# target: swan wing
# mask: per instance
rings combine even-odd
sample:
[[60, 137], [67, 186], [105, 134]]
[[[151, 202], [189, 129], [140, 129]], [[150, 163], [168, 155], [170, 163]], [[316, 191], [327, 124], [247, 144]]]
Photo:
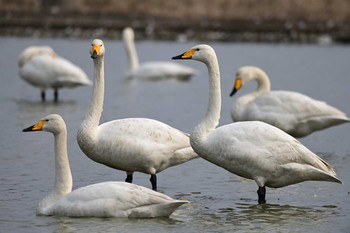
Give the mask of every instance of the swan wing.
[[178, 207], [183, 204], [188, 203], [188, 201], [175, 200], [167, 196], [144, 187], [124, 182], [105, 182], [91, 185], [77, 189], [65, 196], [50, 208], [49, 207], [47, 215], [52, 215], [78, 217], [157, 217], [162, 216], [167, 217]]

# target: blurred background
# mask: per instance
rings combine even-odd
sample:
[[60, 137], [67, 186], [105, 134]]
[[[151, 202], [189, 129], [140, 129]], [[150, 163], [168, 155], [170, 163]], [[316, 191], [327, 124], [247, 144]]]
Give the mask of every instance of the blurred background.
[[207, 40], [245, 42], [270, 42], [335, 43], [350, 43], [350, 0], [258, 0], [166, 0], [147, 0], [143, 1], [133, 0], [28, 0], [0, 0], [0, 35], [19, 36], [52, 37], [68, 37], [89, 38], [99, 36], [112, 39], [119, 38], [121, 29], [126, 26], [135, 27], [137, 38], [171, 40]]

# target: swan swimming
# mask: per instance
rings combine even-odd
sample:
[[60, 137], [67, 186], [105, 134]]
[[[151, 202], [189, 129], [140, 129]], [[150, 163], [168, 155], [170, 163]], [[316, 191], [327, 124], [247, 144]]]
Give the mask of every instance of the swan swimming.
[[327, 181], [341, 183], [333, 169], [330, 165], [315, 154], [309, 150], [293, 137], [281, 130], [275, 127], [260, 121], [250, 121], [233, 123], [216, 128], [219, 123], [221, 108], [221, 99], [220, 76], [219, 66], [216, 54], [213, 48], [208, 45], [201, 44], [193, 47], [184, 53], [171, 59], [192, 59], [202, 62], [207, 66], [209, 75], [209, 101], [207, 111], [205, 117], [195, 128], [190, 137], [190, 143], [195, 152], [201, 157], [235, 174], [245, 178], [254, 180], [258, 186], [258, 204], [266, 203], [266, 190], [265, 186], [275, 188], [282, 187], [309, 180], [320, 181]]
[[66, 124], [60, 115], [54, 114], [50, 114], [28, 128], [23, 129], [23, 132], [40, 131], [45, 131], [53, 133], [54, 137], [55, 157], [55, 178], [54, 189], [38, 204], [37, 211], [37, 215], [47, 215], [77, 217], [168, 217], [180, 206], [189, 202], [184, 200], [175, 200], [161, 193], [136, 185], [123, 182], [106, 182], [98, 183], [79, 188], [72, 192], [72, 178], [67, 151], [67, 135]]
[[58, 102], [58, 89], [66, 87], [71, 88], [83, 85], [92, 85], [92, 83], [83, 70], [66, 59], [57, 55], [51, 47], [45, 46], [30, 46], [21, 53], [18, 60], [19, 74], [21, 78], [30, 84], [41, 89], [41, 98], [43, 102], [46, 99], [45, 90], [51, 88], [54, 90], [54, 101]]
[[126, 75], [129, 80], [137, 79], [155, 81], [169, 79], [176, 79], [182, 81], [190, 80], [188, 79], [197, 73], [195, 70], [189, 67], [179, 64], [172, 62], [159, 61], [149, 62], [143, 63], [140, 65], [134, 41], [134, 32], [132, 28], [126, 27], [123, 31], [123, 38], [125, 46], [126, 53], [128, 58], [129, 64], [128, 70]]
[[169, 167], [183, 163], [198, 157], [191, 147], [188, 134], [156, 120], [144, 118], [128, 118], [115, 120], [99, 125], [100, 118], [102, 113], [104, 98], [104, 62], [105, 46], [101, 40], [95, 39], [92, 44], [90, 53], [94, 64], [94, 79], [92, 100], [88, 111], [77, 134], [77, 141], [82, 151], [91, 159], [97, 162], [119, 170], [126, 171], [127, 175], [126, 181], [131, 183], [135, 171], [151, 174], [151, 182], [153, 190], [157, 190], [157, 179], [156, 174]]
[[237, 73], [234, 86], [230, 96], [233, 96], [242, 86], [251, 81], [256, 81], [258, 85], [257, 89], [253, 92], [240, 97], [234, 102], [231, 111], [231, 116], [234, 121], [252, 121], [257, 120], [265, 122], [277, 127], [289, 134], [295, 137], [304, 137], [316, 131], [340, 124], [349, 122], [350, 120], [343, 112], [323, 102], [311, 98], [300, 93], [288, 91], [270, 91], [270, 81], [266, 73], [258, 67], [250, 66], [240, 67]]

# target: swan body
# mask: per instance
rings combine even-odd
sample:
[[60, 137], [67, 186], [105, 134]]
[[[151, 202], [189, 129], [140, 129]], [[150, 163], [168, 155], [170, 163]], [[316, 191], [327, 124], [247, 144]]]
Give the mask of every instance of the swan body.
[[234, 101], [231, 111], [231, 116], [234, 121], [252, 121], [257, 120], [265, 122], [277, 127], [289, 134], [295, 137], [305, 137], [313, 132], [344, 123], [349, 122], [350, 120], [343, 112], [323, 102], [311, 98], [300, 93], [288, 91], [271, 91], [269, 79], [265, 72], [257, 67], [246, 66], [240, 68], [237, 73], [235, 83], [231, 96], [239, 90], [242, 86], [250, 81], [256, 81], [258, 84], [257, 90], [249, 94], [243, 96]]
[[206, 64], [209, 74], [209, 102], [207, 111], [205, 117], [195, 128], [190, 137], [190, 143], [196, 153], [201, 157], [235, 174], [245, 178], [254, 180], [259, 187], [258, 194], [258, 203], [266, 203], [265, 196], [266, 191], [265, 186], [277, 188], [309, 180], [320, 181], [327, 181], [341, 183], [331, 166], [315, 154], [309, 150], [294, 138], [281, 130], [275, 127], [260, 121], [250, 121], [233, 123], [216, 128], [219, 122], [221, 106], [220, 72], [216, 54], [213, 48], [207, 45], [199, 45], [178, 56], [173, 57], [173, 59], [191, 59], [200, 61]]
[[58, 99], [58, 89], [68, 87], [66, 88], [71, 88], [83, 85], [92, 85], [92, 83], [83, 70], [66, 59], [56, 55], [52, 48], [45, 46], [32, 46], [27, 48], [20, 54], [18, 62], [19, 70], [19, 74], [21, 78], [30, 84], [41, 89], [42, 93], [42, 100], [45, 101], [45, 90], [50, 88], [54, 89], [55, 93], [54, 97], [56, 102]]
[[127, 175], [126, 182], [132, 182], [132, 174], [136, 171], [151, 174], [152, 189], [157, 190], [156, 173], [160, 172], [165, 169], [172, 166], [177, 165], [198, 157], [191, 147], [189, 140], [189, 135], [161, 122], [152, 119], [140, 118], [132, 118], [120, 119], [112, 121], [99, 125], [103, 105], [104, 93], [104, 57], [105, 49], [102, 41], [97, 39], [92, 42], [92, 48], [91, 52], [94, 63], [94, 78], [93, 95], [91, 104], [87, 114], [77, 134], [77, 140], [80, 147], [85, 154], [91, 159], [97, 162], [116, 169], [126, 171]]
[[38, 204], [37, 215], [47, 215], [77, 217], [168, 217], [180, 206], [189, 202], [181, 200], [175, 200], [165, 195], [140, 186], [123, 182], [106, 182], [98, 183], [79, 188], [72, 192], [72, 178], [67, 151], [67, 134], [65, 122], [58, 114], [51, 114], [41, 119], [38, 123], [23, 130], [24, 132], [37, 131], [46, 131], [54, 134], [55, 142], [55, 181], [54, 190]]
[[189, 67], [179, 64], [171, 62], [156, 61], [143, 63], [140, 66], [136, 48], [134, 42], [134, 32], [132, 28], [128, 27], [123, 30], [123, 38], [127, 55], [129, 62], [129, 67], [126, 75], [128, 79], [136, 79], [154, 81], [170, 79], [176, 79], [181, 81], [185, 81], [190, 79], [190, 77], [196, 74], [195, 70]]

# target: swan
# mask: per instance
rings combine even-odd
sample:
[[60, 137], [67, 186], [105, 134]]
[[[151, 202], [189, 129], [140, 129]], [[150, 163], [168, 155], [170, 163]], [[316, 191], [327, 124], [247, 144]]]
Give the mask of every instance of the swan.
[[179, 64], [171, 62], [165, 62], [159, 61], [151, 62], [147, 62], [140, 65], [137, 53], [134, 42], [134, 32], [132, 28], [126, 27], [123, 31], [123, 38], [125, 46], [126, 53], [129, 61], [129, 65], [128, 70], [126, 74], [128, 80], [138, 79], [145, 80], [155, 81], [167, 79], [176, 79], [181, 81], [185, 81], [190, 79], [190, 77], [196, 74], [195, 70], [189, 67]]
[[53, 133], [54, 137], [55, 157], [55, 178], [54, 189], [38, 204], [37, 211], [37, 215], [47, 215], [77, 217], [168, 217], [180, 206], [189, 202], [184, 200], [175, 200], [165, 195], [141, 186], [136, 185], [123, 182], [112, 182], [112, 181], [93, 184], [72, 191], [72, 178], [67, 151], [67, 135], [66, 124], [60, 115], [55, 114], [51, 114], [39, 120], [36, 124], [22, 130], [23, 132], [40, 131], [45, 131]]
[[30, 46], [21, 53], [18, 60], [19, 74], [21, 78], [30, 84], [41, 89], [41, 97], [42, 101], [45, 101], [45, 90], [49, 88], [54, 89], [54, 100], [58, 102], [58, 89], [66, 87], [71, 88], [82, 85], [92, 85], [92, 83], [83, 70], [64, 58], [57, 55], [51, 47], [45, 46]]
[[213, 48], [208, 45], [201, 45], [195, 46], [184, 53], [171, 59], [192, 59], [202, 62], [207, 66], [209, 75], [209, 102], [206, 114], [204, 118], [195, 128], [190, 137], [190, 143], [195, 152], [201, 157], [233, 173], [242, 177], [254, 180], [258, 186], [258, 200], [259, 204], [266, 203], [266, 187], [278, 188], [309, 180], [320, 181], [327, 181], [341, 183], [330, 165], [308, 149], [290, 135], [275, 127], [260, 121], [252, 121], [232, 123], [216, 128], [219, 122], [221, 106], [220, 72], [217, 57]]
[[132, 176], [135, 171], [151, 174], [151, 182], [153, 190], [157, 190], [157, 179], [156, 174], [169, 167], [183, 163], [198, 157], [191, 147], [188, 134], [176, 129], [156, 120], [144, 118], [128, 118], [115, 120], [99, 125], [99, 123], [102, 112], [104, 97], [104, 61], [105, 47], [102, 40], [94, 39], [90, 53], [94, 64], [94, 79], [92, 100], [88, 111], [77, 134], [77, 141], [82, 151], [91, 159], [97, 162], [119, 170], [126, 171], [127, 175], [126, 182], [132, 182], [133, 176]]
[[344, 123], [349, 122], [350, 120], [343, 112], [323, 102], [311, 98], [300, 93], [288, 91], [270, 91], [270, 81], [266, 73], [258, 67], [250, 66], [243, 66], [237, 72], [234, 86], [230, 96], [232, 96], [244, 85], [250, 81], [256, 81], [258, 85], [257, 89], [253, 92], [243, 96], [234, 101], [231, 111], [231, 116], [234, 121], [252, 121], [257, 120], [265, 122], [277, 127], [289, 134], [295, 137], [305, 137], [313, 132]]

